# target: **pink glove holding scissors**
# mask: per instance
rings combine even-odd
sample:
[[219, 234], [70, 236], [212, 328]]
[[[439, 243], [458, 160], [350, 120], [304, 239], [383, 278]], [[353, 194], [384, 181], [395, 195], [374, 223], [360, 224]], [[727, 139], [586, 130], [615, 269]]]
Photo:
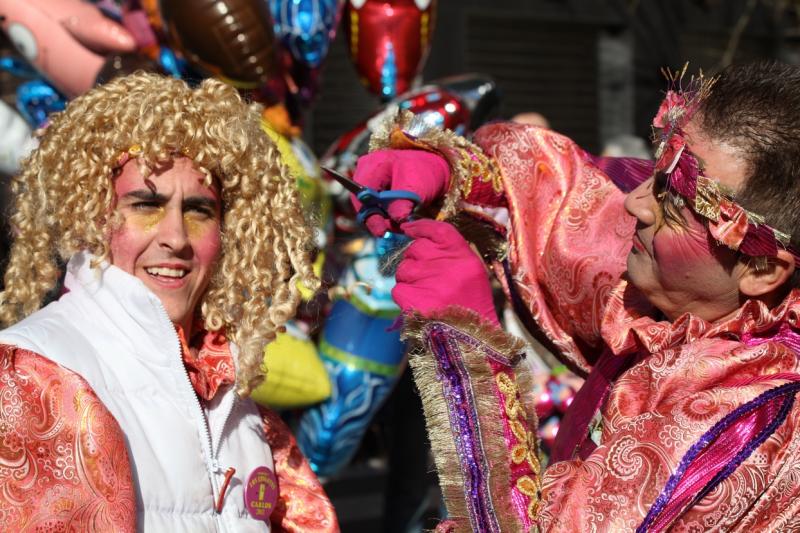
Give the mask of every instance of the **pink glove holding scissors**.
[[[412, 192], [419, 196], [422, 204], [427, 205], [443, 197], [448, 189], [450, 177], [450, 171], [447, 161], [439, 155], [421, 150], [399, 150], [386, 149], [373, 152], [359, 159], [353, 181], [377, 191], [392, 190], [403, 190]], [[394, 200], [387, 208], [390, 220], [378, 215], [372, 215], [366, 219], [365, 224], [372, 234], [379, 237], [392, 228], [392, 222], [399, 225], [406, 220], [415, 206], [410, 200]], [[351, 199], [356, 212], [362, 208], [361, 204], [354, 195]]]
[[440, 310], [454, 305], [474, 311], [486, 322], [499, 327], [493, 301], [491, 287], [484, 263], [452, 225], [427, 218], [401, 224], [400, 229], [413, 240], [406, 250], [395, 274], [397, 283], [392, 292], [393, 299], [404, 312], [415, 311], [428, 317]]

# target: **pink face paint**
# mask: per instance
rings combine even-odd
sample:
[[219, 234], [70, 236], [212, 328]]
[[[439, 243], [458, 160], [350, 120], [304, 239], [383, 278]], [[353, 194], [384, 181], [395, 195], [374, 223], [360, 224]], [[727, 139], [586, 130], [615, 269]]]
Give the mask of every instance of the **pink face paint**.
[[116, 209], [124, 218], [123, 224], [112, 233], [110, 245], [112, 264], [139, 279], [159, 298], [172, 321], [189, 331], [199, 303], [210, 281], [217, 261], [221, 253], [221, 207], [216, 186], [204, 186], [204, 176], [187, 158], [177, 158], [165, 169], [145, 178], [134, 162], [127, 162], [115, 180]]
[[709, 233], [703, 224], [691, 213], [684, 213], [686, 223], [685, 227], [670, 227], [665, 224], [656, 232], [653, 238], [653, 250], [661, 272], [680, 272], [695, 265], [700, 266], [717, 262], [709, 240]]

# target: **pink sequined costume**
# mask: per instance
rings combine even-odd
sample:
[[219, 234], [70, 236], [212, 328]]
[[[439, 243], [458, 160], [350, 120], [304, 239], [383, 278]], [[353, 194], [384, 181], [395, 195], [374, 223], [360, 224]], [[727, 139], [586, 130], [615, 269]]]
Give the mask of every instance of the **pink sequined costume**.
[[405, 334], [418, 342], [412, 363], [423, 402], [450, 518], [439, 529], [463, 531], [634, 531], [787, 531], [800, 529], [800, 432], [800, 410], [793, 404], [799, 386], [800, 292], [794, 291], [773, 310], [752, 300], [741, 306], [733, 317], [712, 324], [688, 313], [671, 322], [659, 319], [640, 294], [622, 278], [636, 220], [624, 211], [622, 186], [636, 183], [626, 172], [648, 162], [597, 160], [556, 132], [524, 125], [494, 124], [479, 129], [472, 144], [449, 133], [425, 130], [403, 114], [374, 137], [372, 147], [414, 148], [435, 151], [449, 159], [453, 176], [442, 214], [455, 221], [467, 213], [493, 227], [493, 234], [480, 247], [493, 266], [517, 312], [572, 369], [588, 377], [561, 426], [553, 463], [544, 469], [536, 455], [534, 408], [526, 389], [526, 372], [514, 365], [522, 348], [498, 330], [451, 309], [432, 320], [408, 320]]

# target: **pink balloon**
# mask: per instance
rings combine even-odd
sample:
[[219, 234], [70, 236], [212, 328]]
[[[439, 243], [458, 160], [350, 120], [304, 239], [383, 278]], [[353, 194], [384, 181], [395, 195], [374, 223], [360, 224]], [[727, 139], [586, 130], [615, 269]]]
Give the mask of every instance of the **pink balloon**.
[[429, 50], [434, 24], [436, 0], [348, 0], [343, 19], [344, 30], [349, 44], [350, 55], [363, 82], [373, 92], [388, 100], [407, 90], [422, 66]]
[[544, 446], [548, 450], [552, 450], [558, 432], [560, 427], [560, 420], [558, 417], [554, 416], [540, 423], [538, 430], [538, 435]]

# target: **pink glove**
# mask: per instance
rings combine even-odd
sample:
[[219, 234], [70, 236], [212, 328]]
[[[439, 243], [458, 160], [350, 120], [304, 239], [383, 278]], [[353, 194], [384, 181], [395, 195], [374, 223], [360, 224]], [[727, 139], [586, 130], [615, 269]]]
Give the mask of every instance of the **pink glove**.
[[426, 316], [453, 305], [476, 311], [486, 322], [499, 326], [493, 302], [491, 287], [485, 267], [482, 261], [452, 225], [428, 219], [421, 219], [402, 224], [401, 229], [406, 235], [414, 240], [406, 250], [396, 272], [397, 284], [392, 292], [393, 299], [404, 312], [414, 310]]
[[[401, 150], [385, 149], [373, 152], [360, 158], [354, 175], [354, 181], [378, 191], [391, 190], [406, 190], [417, 194], [423, 204], [429, 204], [441, 198], [448, 191], [450, 171], [447, 161], [439, 155], [421, 150]], [[394, 222], [399, 223], [406, 219], [413, 209], [413, 203], [407, 200], [395, 200], [388, 206], [388, 213]], [[367, 227], [372, 234], [379, 237], [391, 228], [391, 222], [378, 215], [372, 215], [366, 221]], [[353, 196], [351, 200], [357, 212], [361, 207], [361, 203]]]

